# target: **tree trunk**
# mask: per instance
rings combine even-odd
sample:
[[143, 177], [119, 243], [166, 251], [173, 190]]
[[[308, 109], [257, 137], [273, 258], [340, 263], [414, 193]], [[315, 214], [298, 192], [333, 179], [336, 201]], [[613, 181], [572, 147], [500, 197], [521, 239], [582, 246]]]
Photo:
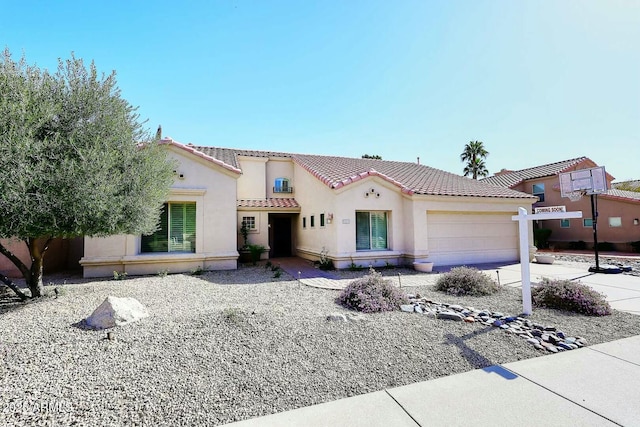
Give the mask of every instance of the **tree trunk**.
[[[14, 254], [1, 244], [0, 245], [0, 254], [5, 256], [19, 269], [28, 284], [31, 274], [31, 270]], [[26, 297], [16, 286], [15, 288], [8, 284], [12, 282], [8, 278], [7, 277], [6, 280], [1, 280], [8, 286], [22, 299], [23, 297], [26, 298]]]
[[30, 290], [32, 298], [43, 296], [43, 283], [42, 279], [43, 273], [43, 266], [44, 256], [49, 244], [52, 239], [48, 238], [44, 241], [44, 245], [40, 248], [41, 241], [45, 239], [42, 238], [29, 238], [27, 241], [31, 257], [32, 264], [31, 264], [29, 277], [24, 277]]
[[28, 298], [11, 280], [6, 276], [2, 274], [0, 274], [0, 281], [2, 282], [8, 287], [15, 292], [22, 301], [24, 301], [28, 299]]

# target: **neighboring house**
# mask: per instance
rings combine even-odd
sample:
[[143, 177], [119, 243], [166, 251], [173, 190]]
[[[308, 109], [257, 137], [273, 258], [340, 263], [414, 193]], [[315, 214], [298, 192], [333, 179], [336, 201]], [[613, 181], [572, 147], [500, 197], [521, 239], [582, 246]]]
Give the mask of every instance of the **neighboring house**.
[[[582, 211], [583, 219], [571, 219], [539, 221], [537, 227], [551, 229], [550, 243], [558, 248], [581, 247], [580, 241], [585, 242], [589, 248], [593, 247], [592, 212], [589, 195], [582, 198], [574, 203], [567, 198], [561, 198], [559, 179], [559, 173], [591, 168], [599, 166], [587, 157], [577, 158], [515, 171], [504, 169], [493, 176], [482, 179], [482, 182], [531, 194], [538, 197], [538, 201], [532, 207], [555, 206], [566, 206], [566, 211]], [[597, 196], [598, 219], [598, 241], [613, 243], [616, 249], [626, 251], [631, 249], [629, 242], [640, 240], [640, 192], [618, 190], [612, 185], [613, 177], [607, 173], [608, 190], [606, 194], [601, 194]]]
[[488, 262], [513, 261], [519, 259], [517, 225], [511, 218], [521, 205], [529, 209], [536, 198], [521, 192], [497, 187], [415, 163], [232, 149], [187, 145], [165, 138], [162, 142], [179, 165], [159, 231], [152, 236], [117, 236], [85, 239], [85, 255], [81, 262], [86, 277], [109, 276], [115, 271], [137, 274], [154, 274], [160, 271], [182, 272], [197, 268], [212, 269], [237, 269], [238, 250], [243, 244], [240, 228], [243, 221], [250, 227], [248, 243], [266, 246], [264, 258], [294, 256], [315, 260], [325, 253], [337, 267], [401, 264], [428, 259], [439, 265], [453, 265]]

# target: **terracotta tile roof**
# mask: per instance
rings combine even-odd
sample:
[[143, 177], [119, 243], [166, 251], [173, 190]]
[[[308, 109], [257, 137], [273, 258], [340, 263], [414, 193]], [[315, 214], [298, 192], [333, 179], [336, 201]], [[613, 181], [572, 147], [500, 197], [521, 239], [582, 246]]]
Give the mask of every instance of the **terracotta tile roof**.
[[190, 144], [186, 145], [182, 144], [167, 137], [159, 141], [159, 144], [169, 145], [174, 146], [181, 149], [191, 153], [206, 160], [239, 174], [242, 172], [238, 166], [237, 162], [229, 162], [227, 158], [222, 158], [217, 155], [217, 153], [206, 152]]
[[416, 163], [367, 159], [295, 154], [293, 160], [330, 187], [336, 189], [370, 176], [377, 176], [400, 188], [405, 194], [489, 197], [512, 198], [533, 198], [530, 195], [504, 188], [488, 185], [478, 181]]
[[288, 153], [265, 151], [232, 149], [216, 147], [200, 146], [186, 145], [207, 155], [220, 160], [227, 164], [240, 169], [240, 165], [237, 159], [238, 156], [259, 157], [267, 158], [272, 157], [291, 157], [292, 155]]
[[299, 209], [300, 207], [298, 203], [295, 199], [291, 198], [270, 198], [266, 199], [249, 199], [237, 200], [237, 207], [254, 208], [268, 208]]
[[[290, 158], [329, 187], [336, 189], [370, 176], [377, 176], [391, 183], [407, 194], [486, 197], [507, 198], [535, 198], [528, 194], [490, 185], [451, 173], [410, 162], [406, 162], [300, 154], [266, 151], [232, 149], [215, 147], [186, 145], [186, 147], [200, 152], [209, 157], [217, 159], [233, 168], [239, 168], [238, 156], [265, 157], [279, 157]], [[244, 207], [267, 207], [269, 206], [244, 205]], [[258, 203], [258, 201], [241, 201], [245, 203]], [[272, 199], [280, 201], [287, 199]]]
[[485, 183], [507, 188], [511, 188], [525, 180], [541, 178], [556, 175], [567, 170], [572, 167], [578, 164], [590, 160], [586, 157], [581, 157], [548, 164], [515, 171], [509, 171], [479, 180]]
[[624, 181], [612, 183], [612, 187], [614, 188], [618, 188], [621, 186], [625, 186], [631, 188], [640, 188], [640, 180], [630, 180], [628, 181]]
[[602, 195], [607, 198], [622, 199], [629, 201], [635, 201], [640, 202], [640, 192], [632, 191], [619, 190], [614, 188], [607, 190], [607, 193]]

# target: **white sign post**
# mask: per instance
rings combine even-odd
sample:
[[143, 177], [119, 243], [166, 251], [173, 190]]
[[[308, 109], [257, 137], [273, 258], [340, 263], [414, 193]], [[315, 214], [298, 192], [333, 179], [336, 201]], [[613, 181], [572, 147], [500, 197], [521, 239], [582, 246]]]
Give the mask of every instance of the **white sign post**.
[[582, 211], [572, 212], [555, 212], [528, 214], [526, 208], [520, 207], [518, 209], [519, 215], [512, 216], [512, 220], [519, 222], [520, 259], [521, 263], [522, 296], [523, 298], [523, 313], [529, 316], [532, 312], [530, 272], [529, 249], [529, 221], [536, 220], [564, 219], [571, 218], [582, 218]]

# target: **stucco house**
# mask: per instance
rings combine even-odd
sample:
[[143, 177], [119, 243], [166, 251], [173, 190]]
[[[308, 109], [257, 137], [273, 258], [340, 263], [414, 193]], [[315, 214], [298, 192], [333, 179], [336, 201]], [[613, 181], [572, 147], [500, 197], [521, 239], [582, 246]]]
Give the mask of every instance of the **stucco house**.
[[[566, 172], [597, 167], [596, 163], [586, 156], [520, 170], [508, 170], [504, 169], [493, 176], [482, 179], [482, 182], [531, 194], [539, 198], [533, 207], [554, 206], [565, 206], [567, 211], [581, 211], [584, 216], [580, 219], [571, 219], [539, 221], [537, 227], [551, 229], [549, 242], [557, 248], [581, 247], [580, 241], [586, 243], [588, 248], [593, 248], [593, 229], [591, 204], [589, 196], [582, 197], [579, 201], [573, 202], [566, 198], [561, 198], [559, 175]], [[607, 171], [606, 177], [608, 190], [605, 194], [600, 194], [597, 198], [598, 220], [597, 224], [598, 234], [598, 241], [611, 243], [616, 250], [627, 251], [631, 250], [630, 242], [640, 241], [640, 192], [626, 191], [615, 188], [614, 179]]]
[[509, 261], [519, 259], [517, 225], [511, 218], [520, 206], [530, 209], [536, 198], [522, 192], [490, 185], [416, 163], [261, 151], [242, 150], [181, 144], [168, 137], [161, 141], [178, 165], [170, 195], [163, 213], [159, 230], [152, 236], [121, 235], [104, 238], [86, 238], [81, 262], [86, 277], [109, 276], [115, 271], [137, 274], [154, 274], [160, 271], [180, 272], [195, 269], [235, 269], [243, 240], [239, 230], [243, 221], [249, 226], [248, 242], [266, 247], [263, 258], [294, 256], [315, 260], [325, 253], [338, 269], [356, 265], [408, 264], [416, 260], [428, 260], [440, 265]]

